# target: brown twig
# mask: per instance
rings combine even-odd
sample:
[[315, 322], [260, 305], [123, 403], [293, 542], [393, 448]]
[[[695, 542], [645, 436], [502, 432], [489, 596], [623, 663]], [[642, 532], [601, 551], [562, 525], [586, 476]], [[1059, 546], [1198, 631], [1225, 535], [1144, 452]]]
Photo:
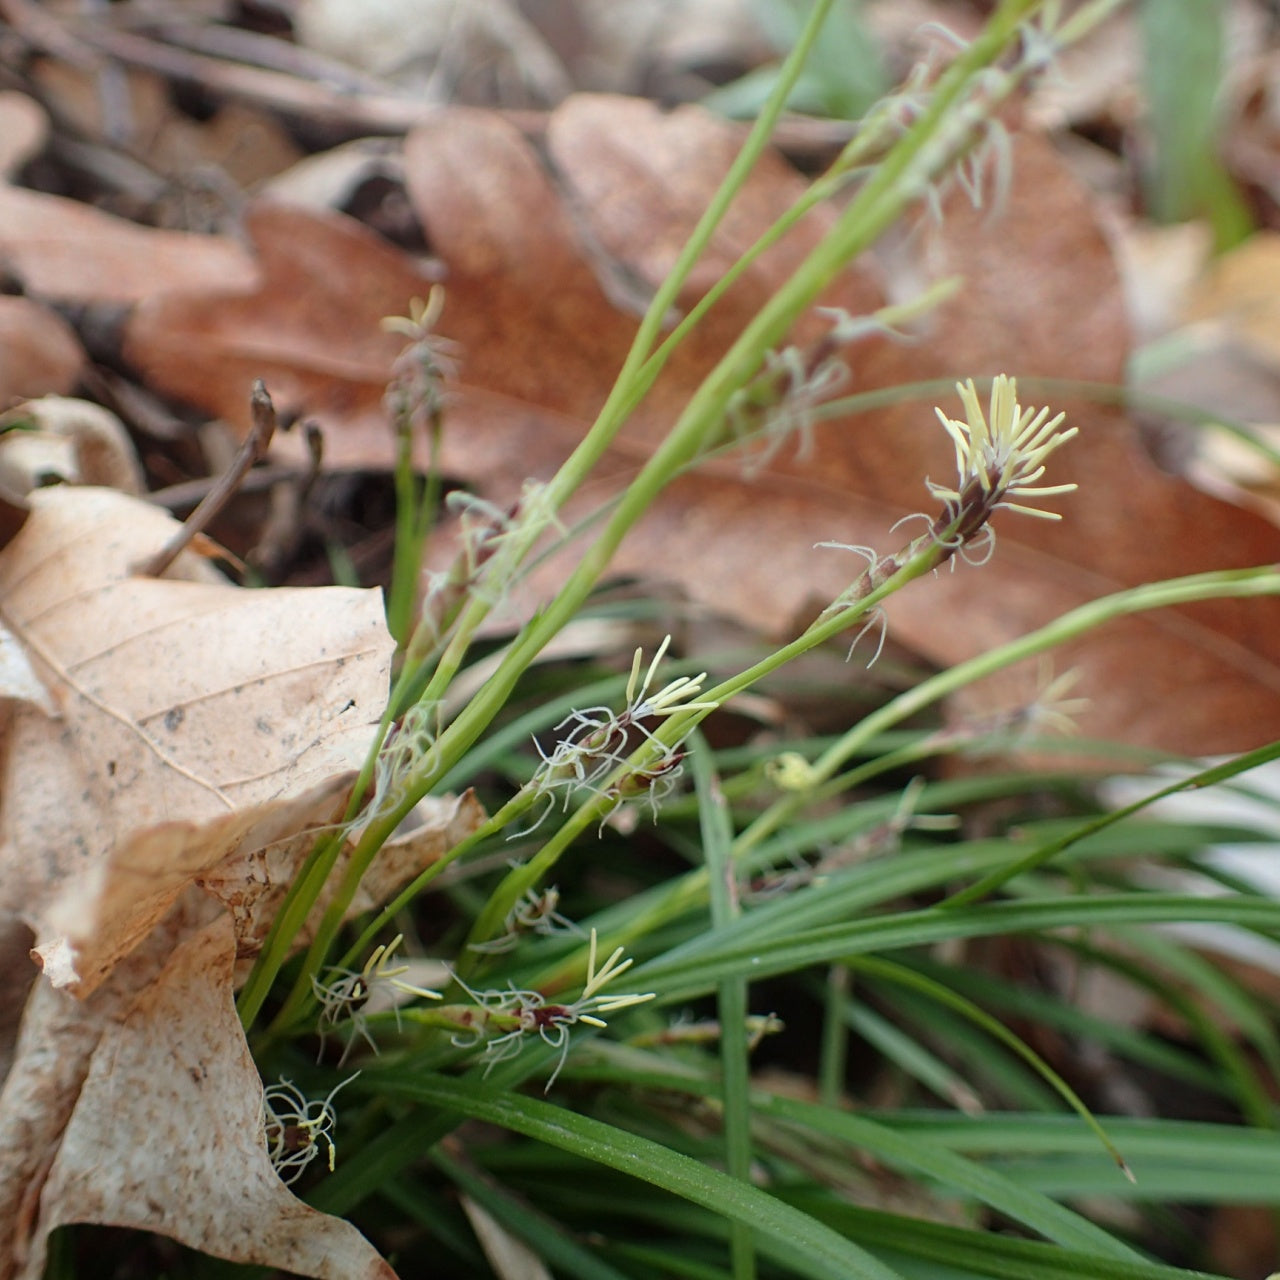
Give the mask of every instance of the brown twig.
[[300, 548], [308, 528], [308, 501], [322, 470], [323, 458], [323, 435], [317, 423], [307, 421], [303, 427], [310, 463], [302, 477], [296, 471], [271, 487], [269, 513], [257, 543], [247, 558], [250, 565], [262, 569], [269, 575], [277, 573]]
[[160, 576], [186, 547], [203, 531], [234, 494], [253, 466], [265, 456], [277, 424], [276, 412], [264, 383], [256, 379], [251, 396], [252, 427], [229, 468], [191, 514], [168, 545], [149, 561], [139, 567], [138, 572], [144, 576]]
[[[73, 45], [181, 82], [196, 83], [212, 91], [321, 122], [345, 125], [375, 132], [400, 134], [440, 110], [406, 95], [359, 93], [287, 74], [190, 51], [136, 34], [86, 22], [74, 27]], [[52, 34], [37, 24], [19, 30], [29, 42], [46, 50], [53, 41]], [[0, 0], [7, 7], [26, 0]], [[58, 34], [72, 40], [65, 30]]]
[[385, 83], [337, 60], [279, 38], [216, 23], [184, 21], [161, 23], [151, 25], [149, 34], [171, 46], [184, 48], [193, 53], [288, 75], [300, 79], [314, 81], [346, 94], [386, 94], [389, 90]]

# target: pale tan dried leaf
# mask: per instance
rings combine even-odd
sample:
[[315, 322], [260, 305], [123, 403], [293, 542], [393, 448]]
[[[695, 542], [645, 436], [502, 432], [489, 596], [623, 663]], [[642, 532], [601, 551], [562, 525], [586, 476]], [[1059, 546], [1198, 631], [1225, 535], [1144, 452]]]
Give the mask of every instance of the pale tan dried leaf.
[[[1211, 492], [1215, 485], [1234, 500], [1248, 505], [1252, 503], [1275, 523], [1280, 525], [1280, 469], [1273, 460], [1280, 452], [1280, 412], [1276, 412], [1271, 422], [1253, 426], [1250, 433], [1269, 451], [1270, 456], [1237, 435], [1221, 429], [1205, 428], [1199, 433], [1201, 445], [1187, 472]], [[1280, 411], [1280, 387], [1276, 387], [1277, 403], [1275, 407]]]
[[563, 98], [572, 88], [563, 67], [513, 0], [470, 0], [464, 5], [452, 0], [367, 0], [357, 8], [343, 0], [303, 0], [294, 21], [299, 43], [438, 102], [462, 101], [500, 105], [545, 105]]
[[306, 157], [256, 188], [258, 197], [271, 202], [316, 210], [343, 209], [362, 186], [374, 179], [399, 183], [404, 173], [399, 143], [385, 138], [361, 138]]
[[[159, 1231], [212, 1255], [332, 1280], [393, 1280], [394, 1273], [353, 1226], [307, 1207], [282, 1185], [267, 1157], [262, 1128], [261, 1085], [239, 1026], [231, 996], [232, 923], [221, 915], [197, 931], [164, 939], [166, 949], [151, 945], [150, 966], [117, 971], [123, 991], [99, 990], [88, 1006], [115, 1005], [94, 1021], [66, 994], [43, 987], [26, 1030], [30, 1046], [68, 1043], [73, 1037], [57, 1034], [59, 1022], [78, 1029], [81, 1052], [60, 1063], [46, 1063], [41, 1104], [56, 1098], [68, 1116], [50, 1168], [30, 1168], [29, 1205], [39, 1210], [28, 1233], [0, 1263], [0, 1275], [12, 1275], [16, 1255], [26, 1254], [16, 1274], [24, 1280], [41, 1275], [45, 1235], [63, 1223], [91, 1222]], [[56, 1113], [52, 1106], [36, 1105], [30, 1114], [46, 1117]], [[7, 1094], [0, 1099], [0, 1114], [13, 1115]], [[31, 1087], [32, 1072], [19, 1076]]]
[[[5, 627], [0, 627], [0, 698], [5, 702], [30, 702], [49, 716], [56, 715], [57, 708], [50, 690], [37, 675], [28, 656], [17, 639]], [[5, 715], [10, 714], [10, 708], [5, 707]]]
[[1280, 233], [1263, 231], [1212, 263], [1187, 305], [1187, 319], [1194, 321], [1211, 320], [1224, 327], [1245, 352], [1274, 372], [1280, 367]]
[[16, 399], [53, 393], [64, 394], [75, 387], [87, 357], [70, 325], [53, 311], [33, 299], [0, 295], [0, 411]]
[[35, 100], [24, 94], [12, 91], [0, 92], [0, 178], [9, 178], [30, 159], [39, 152], [46, 142], [49, 126], [47, 114]]
[[1204, 271], [1212, 251], [1212, 231], [1205, 222], [1191, 222], [1166, 226], [1156, 226], [1136, 218], [1115, 218], [1110, 219], [1111, 240], [1121, 271], [1129, 317], [1136, 345], [1140, 346], [1174, 329], [1180, 322], [1193, 286]]
[[[5, 769], [0, 805], [0, 899], [6, 956], [35, 930], [47, 981], [36, 981], [0, 1100], [0, 1280], [40, 1275], [47, 1232], [63, 1222], [94, 1222], [154, 1229], [214, 1254], [312, 1276], [390, 1278], [394, 1274], [352, 1227], [306, 1208], [285, 1189], [269, 1163], [262, 1134], [261, 1089], [232, 1002], [234, 966], [259, 950], [272, 915], [320, 832], [339, 822], [386, 696], [391, 649], [377, 593], [339, 590], [247, 591], [231, 586], [188, 553], [163, 580], [137, 578], [131, 569], [171, 536], [170, 517], [113, 490], [61, 487], [34, 493], [29, 522], [0, 556], [0, 614], [22, 662], [10, 664], [3, 693]], [[366, 875], [352, 911], [374, 908], [484, 819], [471, 795], [425, 801], [417, 829], [388, 848]], [[295, 942], [307, 942], [326, 897]]]
[[471, 1196], [461, 1195], [461, 1204], [489, 1263], [499, 1280], [552, 1280], [551, 1273], [537, 1255], [524, 1242], [514, 1235]]
[[218, 914], [215, 905], [195, 894], [118, 967], [108, 982], [84, 1002], [39, 980], [34, 983], [22, 1019], [11, 1066], [0, 1092], [0, 1280], [7, 1280], [25, 1264], [35, 1269], [44, 1249], [44, 1234], [36, 1230], [46, 1178], [98, 1044], [107, 1025], [124, 1018], [139, 992], [155, 979], [182, 934], [209, 923]]
[[127, 493], [140, 493], [144, 486], [142, 469], [130, 437], [120, 420], [111, 412], [92, 402], [59, 395], [46, 395], [16, 406], [0, 419], [0, 492], [11, 498], [21, 498], [34, 489], [56, 482], [111, 487]]
[[[273, 881], [248, 879], [248, 866], [256, 860], [274, 858], [285, 888], [319, 831], [341, 817], [354, 775], [346, 771], [299, 795], [258, 804], [201, 821], [168, 821], [133, 833], [71, 879], [51, 901], [44, 915], [44, 928], [53, 939], [32, 949], [54, 987], [70, 986], [76, 995], [92, 991], [123, 956], [135, 947], [193, 881], [204, 885], [207, 878], [234, 879], [241, 897], [258, 897], [274, 886]], [[247, 938], [246, 947], [256, 947], [261, 935]]]
[[[314, 830], [302, 830], [292, 837], [255, 845], [247, 841], [215, 867], [199, 876], [200, 887], [227, 905], [235, 922], [239, 959], [237, 982], [244, 980], [290, 885], [315, 840]], [[409, 881], [476, 829], [487, 815], [471, 790], [458, 797], [429, 797], [420, 802], [413, 815], [414, 825], [386, 842], [361, 881], [348, 913], [352, 917], [380, 908]], [[307, 946], [347, 867], [355, 843], [348, 840], [310, 915], [295, 935], [294, 948]]]
[[[58, 898], [114, 855], [128, 858], [135, 840], [191, 842], [188, 867], [216, 864], [261, 819], [256, 807], [295, 799], [358, 766], [385, 700], [391, 651], [378, 593], [337, 589], [252, 592], [209, 578], [213, 571], [191, 556], [179, 564], [205, 581], [154, 580], [132, 576], [132, 567], [160, 547], [175, 526], [170, 516], [110, 490], [61, 487], [36, 493], [29, 522], [0, 556], [0, 618], [21, 643], [60, 708], [55, 718], [27, 703], [13, 710], [0, 806], [0, 896], [49, 946], [62, 933], [49, 919]], [[103, 963], [119, 944], [99, 937]], [[97, 961], [82, 987], [81, 995], [101, 976]], [[145, 931], [144, 921], [132, 917], [128, 932]]]

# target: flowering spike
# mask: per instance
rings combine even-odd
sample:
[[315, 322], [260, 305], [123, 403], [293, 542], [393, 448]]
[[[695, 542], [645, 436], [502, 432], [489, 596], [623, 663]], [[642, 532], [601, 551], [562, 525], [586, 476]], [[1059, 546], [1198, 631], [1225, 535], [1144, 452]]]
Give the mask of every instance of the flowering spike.
[[488, 941], [470, 944], [469, 949], [487, 954], [498, 954], [512, 950], [524, 933], [534, 933], [547, 937], [566, 934], [583, 935], [580, 927], [557, 910], [560, 897], [558, 886], [552, 885], [540, 892], [529, 889], [506, 916], [502, 933]]
[[381, 991], [399, 1015], [400, 997], [441, 1000], [441, 993], [404, 981], [401, 976], [410, 970], [407, 964], [390, 967], [391, 958], [401, 942], [403, 935], [397, 935], [390, 943], [376, 947], [359, 973], [344, 969], [330, 969], [327, 982], [322, 983], [313, 974], [312, 989], [321, 1006], [319, 1020], [322, 1053], [326, 1032], [344, 1020], [349, 1020], [353, 1029], [341, 1059], [344, 1063], [358, 1038], [362, 1038], [376, 1054], [377, 1046], [369, 1031], [367, 1021], [370, 1001]]
[[952, 519], [962, 519], [962, 509], [974, 504], [979, 518], [969, 518], [973, 535], [995, 509], [1002, 507], [1043, 518], [1060, 519], [1060, 514], [1007, 500], [1011, 497], [1043, 498], [1075, 491], [1076, 484], [1040, 485], [1036, 483], [1044, 473], [1044, 459], [1077, 433], [1077, 428], [1059, 429], [1066, 415], [1062, 413], [1050, 418], [1048, 409], [1023, 409], [1017, 401], [1016, 381], [1002, 374], [993, 379], [988, 410], [984, 415], [973, 380], [956, 386], [965, 412], [964, 422], [950, 418], [940, 409], [934, 410], [954, 445], [958, 483], [952, 488], [928, 481], [929, 490], [947, 503]]
[[[579, 999], [567, 1004], [549, 1003], [541, 992], [514, 988], [474, 991], [458, 978], [459, 984], [483, 1014], [486, 1025], [503, 1029], [503, 1033], [488, 1041], [482, 1055], [489, 1070], [497, 1063], [518, 1055], [527, 1038], [535, 1034], [547, 1044], [560, 1051], [559, 1061], [546, 1086], [549, 1091], [567, 1059], [571, 1028], [579, 1022], [601, 1030], [608, 1025], [598, 1014], [614, 1012], [653, 999], [656, 993], [633, 993], [605, 996], [599, 994], [602, 988], [630, 967], [633, 961], [623, 958], [623, 948], [617, 948], [597, 972], [598, 942], [596, 931], [591, 930], [588, 949], [587, 980]], [[476, 1042], [472, 1038], [464, 1042], [455, 1037], [453, 1042], [459, 1047], [469, 1047]]]
[[336, 1113], [332, 1101], [339, 1090], [356, 1078], [358, 1072], [340, 1083], [321, 1101], [311, 1103], [291, 1081], [284, 1079], [264, 1089], [261, 1107], [261, 1126], [269, 1160], [284, 1185], [292, 1185], [319, 1153], [321, 1144], [327, 1148], [327, 1162], [330, 1173], [335, 1169], [336, 1145], [332, 1135], [336, 1125]]
[[[657, 741], [651, 722], [686, 711], [711, 711], [719, 704], [697, 700], [707, 673], [675, 678], [655, 693], [649, 691], [671, 639], [666, 636], [642, 678], [643, 650], [635, 650], [626, 690], [627, 705], [620, 713], [600, 705], [572, 711], [555, 729], [573, 726], [549, 753], [534, 741], [542, 761], [529, 784], [533, 794], [547, 802], [533, 825], [513, 834], [525, 834], [536, 827], [554, 807], [559, 794], [566, 809], [575, 791], [582, 789], [608, 796], [618, 803], [645, 794], [654, 810], [671, 788], [681, 768], [680, 740], [670, 745]], [[608, 786], [605, 781], [644, 741], [653, 745], [660, 752], [652, 762]]]

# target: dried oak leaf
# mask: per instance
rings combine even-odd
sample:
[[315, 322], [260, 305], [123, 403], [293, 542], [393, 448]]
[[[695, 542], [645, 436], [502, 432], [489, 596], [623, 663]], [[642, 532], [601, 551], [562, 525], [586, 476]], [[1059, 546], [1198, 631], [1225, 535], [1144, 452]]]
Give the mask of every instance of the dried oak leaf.
[[[476, 112], [450, 112], [412, 133], [406, 145], [409, 191], [434, 247], [448, 266], [449, 300], [439, 328], [464, 347], [460, 394], [446, 434], [445, 463], [500, 506], [514, 500], [526, 475], [546, 478], [581, 435], [619, 362], [621, 317], [590, 284], [583, 243], [609, 255], [615, 272], [655, 286], [733, 150], [725, 128], [690, 108], [668, 114], [623, 100], [574, 98], [552, 115], [545, 163], [504, 123]], [[712, 463], [673, 483], [623, 544], [613, 569], [680, 584], [690, 597], [779, 636], [837, 594], [862, 568], [855, 556], [812, 548], [826, 539], [892, 551], [904, 540], [893, 524], [930, 504], [922, 480], [949, 478], [954, 458], [926, 402], [893, 406], [816, 428], [811, 450], [786, 450], [755, 476], [733, 461]], [[868, 340], [849, 349], [850, 391], [1004, 371], [1024, 376], [1024, 400], [1039, 402], [1025, 380], [1038, 376], [1123, 384], [1127, 331], [1116, 268], [1089, 194], [1041, 137], [1016, 137], [1009, 195], [999, 211], [975, 211], [956, 192], [940, 221], [880, 259], [879, 268], [898, 294], [912, 282], [961, 273], [966, 287], [926, 325], [917, 343]], [[1062, 402], [1082, 435], [1053, 459], [1046, 481], [1078, 480], [1082, 492], [1063, 499], [1061, 524], [1002, 516], [994, 561], [980, 570], [966, 567], [895, 595], [887, 610], [894, 637], [938, 664], [954, 663], [1006, 641], [1108, 591], [1196, 571], [1268, 563], [1280, 555], [1280, 538], [1264, 523], [1154, 468], [1128, 422], [1094, 404]], [[1065, 651], [1059, 661], [1081, 667], [1081, 690], [1094, 699], [1084, 727], [1101, 735], [1193, 752], [1243, 749], [1280, 732], [1280, 603], [1260, 600], [1148, 615], [1120, 622]], [[748, 287], [662, 380], [610, 455], [587, 499], [597, 503], [625, 487], [697, 372], [752, 312]], [[748, 195], [722, 249], [748, 241], [797, 193], [799, 179], [769, 172], [771, 201]], [[573, 565], [564, 556], [545, 567], [536, 585], [545, 593]], [[840, 285], [865, 299], [871, 290], [854, 275]], [[954, 415], [960, 407], [948, 390], [936, 398]], [[824, 226], [819, 213], [791, 249]], [[713, 251], [701, 286], [722, 267]], [[767, 266], [754, 283], [768, 288]]]
[[48, 395], [18, 404], [0, 416], [0, 495], [18, 503], [33, 491], [56, 484], [102, 486], [137, 495], [145, 489], [143, 473], [134, 445], [122, 423], [114, 414], [93, 402], [57, 395]]
[[259, 256], [260, 276], [249, 288], [232, 279], [220, 287], [164, 294], [144, 301], [133, 311], [125, 331], [124, 353], [153, 389], [189, 402], [244, 429], [248, 427], [248, 395], [255, 378], [265, 380], [282, 415], [307, 415], [326, 427], [325, 455], [328, 466], [368, 460], [352, 453], [357, 439], [367, 452], [370, 438], [386, 441], [377, 451], [382, 461], [390, 460], [395, 443], [381, 406], [392, 362], [405, 341], [380, 329], [381, 318], [405, 313], [413, 296], [427, 296], [435, 277], [351, 218], [265, 202], [250, 208], [244, 226]]
[[0, 176], [11, 177], [43, 148], [48, 138], [49, 128], [48, 116], [34, 99], [24, 94], [12, 91], [0, 92]]
[[[430, 210], [425, 231], [448, 266], [446, 328], [466, 349], [458, 433], [469, 438], [479, 408], [525, 427], [520, 446], [529, 446], [531, 474], [565, 457], [601, 404], [633, 338], [650, 287], [680, 250], [684, 233], [709, 199], [741, 140], [740, 131], [696, 110], [676, 111], [661, 137], [651, 124], [652, 106], [624, 99], [576, 98], [552, 116], [552, 137], [598, 109], [605, 114], [600, 137], [564, 141], [585, 169], [605, 163], [615, 172], [636, 168], [635, 180], [593, 213], [604, 226], [587, 226], [522, 134], [485, 111], [444, 110], [441, 128], [409, 140], [407, 159], [445, 200], [438, 243]], [[388, 465], [396, 444], [381, 402], [402, 339], [379, 329], [382, 317], [401, 313], [439, 277], [347, 217], [262, 201], [247, 213], [244, 227], [260, 259], [261, 286], [167, 294], [137, 306], [126, 327], [125, 354], [152, 387], [247, 428], [247, 392], [255, 376], [265, 378], [282, 410], [314, 417], [326, 428], [326, 461], [332, 465]], [[628, 436], [644, 451], [750, 316], [819, 238], [831, 215], [819, 212], [748, 272], [726, 309], [714, 313], [681, 349]], [[799, 177], [776, 155], [766, 155], [680, 301], [689, 304], [803, 188]], [[879, 304], [879, 290], [861, 275], [849, 273], [828, 300], [856, 310]], [[645, 148], [663, 143], [668, 170], [682, 179], [669, 187], [644, 172]], [[473, 442], [506, 461], [507, 446], [486, 429]], [[468, 449], [464, 474], [484, 476], [487, 466]], [[473, 218], [479, 223], [474, 241], [458, 230]], [[417, 160], [427, 136], [436, 144], [428, 159]], [[643, 271], [627, 255], [644, 254]], [[633, 125], [649, 125], [632, 139]]]
[[199, 928], [192, 919], [168, 920], [84, 1003], [41, 982], [30, 1001], [13, 1072], [0, 1099], [2, 1167], [27, 1178], [3, 1177], [5, 1218], [0, 1274], [35, 1280], [43, 1273], [44, 1239], [58, 1225], [85, 1221], [155, 1231], [214, 1255], [331, 1280], [394, 1280], [395, 1273], [353, 1226], [307, 1206], [284, 1187], [270, 1165], [263, 1139], [261, 1109], [262, 1088], [233, 1007], [231, 972], [235, 943], [231, 919], [220, 914]]
[[[73, 200], [0, 182], [0, 261], [20, 279], [26, 291], [46, 298], [87, 302], [132, 302], [168, 289], [248, 286], [255, 276], [252, 260], [232, 238], [143, 227]], [[40, 108], [22, 94], [0, 94], [0, 175], [7, 178], [39, 148], [48, 125]]]
[[66, 394], [75, 387], [86, 356], [73, 330], [56, 312], [29, 298], [2, 296], [0, 300], [0, 412], [16, 400], [53, 393]]
[[[667, 113], [638, 100], [579, 94], [551, 114], [539, 149], [505, 120], [484, 111], [447, 108], [405, 140], [407, 187], [433, 250], [444, 264], [448, 296], [439, 330], [464, 352], [442, 452], [444, 468], [500, 507], [514, 503], [526, 478], [547, 479], [578, 443], [606, 396], [637, 326], [636, 314], [674, 258], [736, 151], [742, 132], [692, 106]], [[873, 337], [849, 348], [850, 392], [1004, 371], [1024, 377], [1024, 399], [1039, 402], [1028, 376], [1122, 383], [1127, 331], [1117, 273], [1089, 194], [1040, 137], [1015, 139], [1011, 191], [1000, 210], [975, 212], [960, 198], [947, 201], [943, 221], [846, 270], [820, 301], [863, 315], [891, 295], [910, 298], [930, 279], [961, 272], [967, 287], [907, 345]], [[949, 392], [817, 427], [809, 450], [783, 450], [769, 466], [746, 475], [737, 459], [721, 459], [673, 483], [624, 543], [612, 569], [677, 584], [692, 598], [780, 637], [847, 586], [859, 562], [813, 543], [831, 540], [893, 550], [904, 540], [893, 524], [930, 504], [922, 480], [950, 476], [954, 461], [928, 404], [951, 401]], [[129, 326], [128, 352], [154, 386], [242, 422], [249, 379], [264, 373], [328, 426], [327, 457], [338, 462], [387, 463], [394, 443], [377, 399], [394, 351], [375, 323], [424, 288], [411, 261], [344, 219], [261, 205], [249, 219], [266, 287], [171, 295], [139, 306]], [[1082, 435], [1054, 459], [1047, 481], [1080, 480], [1060, 526], [1013, 517], [997, 520], [1001, 542], [993, 562], [902, 591], [888, 609], [895, 638], [939, 665], [967, 658], [1111, 590], [1196, 570], [1266, 563], [1280, 552], [1275, 531], [1154, 468], [1127, 420], [1088, 404], [1059, 403]], [[1280, 605], [1262, 600], [1125, 621], [1063, 656], [1080, 667], [1092, 702], [1088, 731], [1181, 750], [1229, 750], [1280, 732]], [[722, 351], [837, 217], [820, 208], [759, 260], [679, 350], [597, 469], [569, 520], [622, 492]], [[678, 301], [684, 309], [803, 191], [803, 180], [774, 155], [765, 156]], [[531, 609], [573, 567], [572, 552], [546, 562], [516, 606]], [[826, 327], [813, 315], [796, 328], [802, 342]]]
[[[260, 1123], [261, 1090], [232, 1007], [233, 967], [258, 951], [275, 905], [320, 831], [339, 819], [385, 699], [391, 652], [378, 593], [341, 590], [245, 591], [229, 585], [193, 556], [183, 556], [165, 580], [136, 577], [132, 567], [162, 546], [175, 526], [167, 514], [112, 490], [60, 487], [35, 493], [28, 522], [0, 556], [0, 722], [4, 775], [0, 801], [0, 901], [5, 945], [33, 933], [46, 977], [33, 985], [14, 1059], [0, 1094], [0, 1277], [40, 1275], [46, 1232], [62, 1221], [94, 1221], [156, 1229], [220, 1255], [320, 1276], [392, 1274], [351, 1228], [300, 1206], [268, 1173]], [[376, 863], [363, 884], [366, 909], [453, 845], [483, 817], [472, 797], [432, 802], [420, 829]]]

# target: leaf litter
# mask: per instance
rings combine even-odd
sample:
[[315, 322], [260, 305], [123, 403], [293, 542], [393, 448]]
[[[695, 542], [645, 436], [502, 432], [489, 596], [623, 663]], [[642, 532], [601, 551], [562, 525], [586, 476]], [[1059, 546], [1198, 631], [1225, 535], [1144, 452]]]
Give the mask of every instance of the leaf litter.
[[[260, 1087], [230, 1000], [314, 834], [337, 820], [384, 697], [390, 650], [376, 599], [363, 593], [241, 592], [187, 554], [163, 582], [129, 572], [168, 535], [169, 521], [141, 503], [87, 489], [34, 495], [26, 527], [0, 555], [6, 779], [0, 810], [8, 957], [34, 946], [45, 976], [28, 966], [12, 986], [31, 995], [0, 1106], [0, 1275], [39, 1275], [46, 1232], [63, 1221], [145, 1226], [215, 1253], [317, 1275], [390, 1275], [354, 1229], [302, 1207], [271, 1172], [261, 1134]], [[740, 133], [692, 107], [668, 113], [628, 99], [578, 95], [533, 125], [477, 110], [442, 109], [406, 139], [407, 192], [435, 260], [426, 265], [344, 216], [259, 200], [242, 220], [249, 240], [145, 227], [47, 192], [0, 187], [0, 249], [27, 290], [11, 321], [51, 357], [34, 384], [0, 372], [4, 395], [66, 392], [85, 363], [78, 344], [44, 299], [124, 305], [126, 354], [149, 389], [247, 428], [247, 386], [264, 375], [288, 410], [321, 419], [331, 465], [386, 466], [394, 444], [379, 401], [397, 346], [377, 325], [444, 276], [449, 296], [441, 332], [464, 348], [443, 451], [444, 468], [501, 508], [567, 456], [600, 406], [644, 305], [730, 159]], [[1016, 135], [1009, 202], [994, 213], [947, 201], [944, 221], [851, 268], [824, 301], [861, 315], [959, 271], [966, 287], [905, 346], [878, 334], [849, 349], [850, 392], [1017, 368], [1027, 393], [1030, 375], [1123, 383], [1128, 336], [1114, 265], [1094, 199], [1032, 130]], [[781, 450], [753, 475], [723, 458], [675, 484], [625, 545], [614, 567], [779, 636], [845, 586], [856, 570], [812, 546], [833, 539], [892, 548], [892, 524], [921, 505], [921, 476], [947, 474], [946, 446], [917, 404], [814, 425], [810, 450]], [[980, 579], [962, 571], [894, 600], [894, 638], [938, 664], [970, 656], [1103, 591], [1172, 574], [1276, 559], [1275, 528], [1154, 469], [1129, 422], [1083, 403], [1070, 412], [1083, 434], [1051, 480], [1077, 479], [1088, 494], [1058, 527], [1014, 526]], [[1173, 748], [1228, 749], [1280, 730], [1280, 627], [1270, 603], [1124, 622], [1071, 653], [1097, 697], [1089, 729]], [[620, 492], [705, 371], [830, 220], [821, 210], [751, 272], [679, 352], [608, 458], [582, 512]], [[375, 905], [479, 822], [478, 804], [445, 799], [374, 864], [355, 910]], [[770, 155], [680, 300], [684, 310], [802, 188], [798, 176]], [[12, 178], [42, 144], [43, 116], [22, 94], [0, 95], [0, 168]], [[514, 608], [532, 609], [566, 572], [563, 558], [539, 570]], [[397, 119], [424, 118], [406, 102]]]
[[[0, 612], [10, 645], [28, 661], [5, 685], [6, 751], [0, 822], [0, 887], [10, 931], [29, 932], [45, 979], [34, 983], [0, 1105], [0, 1276], [39, 1276], [47, 1232], [63, 1222], [95, 1221], [157, 1230], [218, 1255], [324, 1276], [392, 1274], [353, 1227], [301, 1206], [273, 1173], [261, 1136], [261, 1086], [233, 1007], [235, 970], [255, 954], [284, 891], [319, 833], [340, 818], [385, 701], [391, 653], [379, 593], [338, 588], [246, 591], [220, 580], [211, 567], [188, 552], [165, 580], [139, 578], [132, 567], [167, 540], [174, 521], [150, 506], [112, 490], [65, 486], [36, 492], [23, 530], [0, 554]], [[478, 825], [483, 813], [470, 796], [428, 802], [418, 829], [388, 848], [368, 875], [355, 911], [377, 904]]]

